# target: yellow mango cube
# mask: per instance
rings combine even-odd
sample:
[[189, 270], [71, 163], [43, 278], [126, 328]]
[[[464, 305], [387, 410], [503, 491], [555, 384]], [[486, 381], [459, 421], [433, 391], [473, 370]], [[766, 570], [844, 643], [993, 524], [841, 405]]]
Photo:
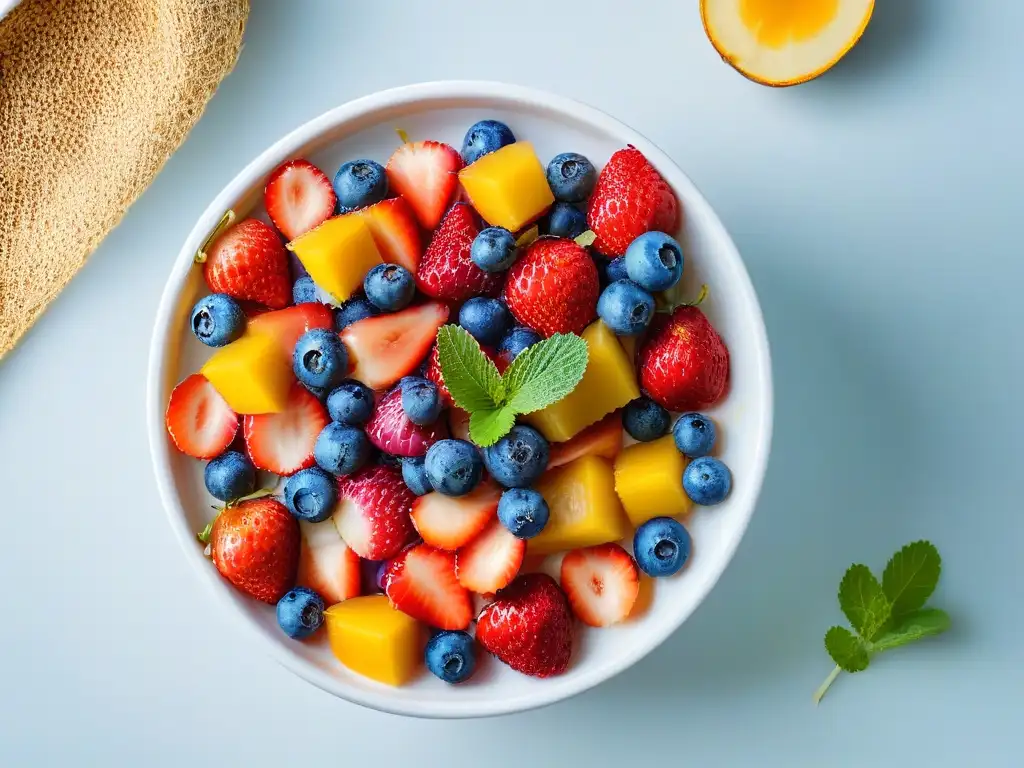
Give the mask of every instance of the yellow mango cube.
[[654, 441], [632, 445], [624, 449], [618, 456], [615, 463], [615, 490], [634, 528], [659, 515], [674, 517], [688, 514], [693, 504], [683, 489], [682, 476], [688, 461], [677, 449], [671, 434]]
[[533, 555], [547, 554], [621, 540], [630, 533], [628, 521], [615, 490], [612, 466], [606, 459], [593, 455], [586, 455], [541, 477], [535, 487], [549, 505], [550, 516], [547, 524], [539, 535], [528, 541], [528, 554]]
[[426, 637], [423, 628], [416, 620], [392, 607], [384, 594], [351, 598], [332, 606], [325, 611], [325, 622], [331, 649], [338, 661], [354, 672], [382, 683], [394, 686], [401, 686], [416, 676], [422, 664]]
[[357, 214], [349, 214], [330, 218], [318, 227], [290, 242], [286, 247], [295, 254], [316, 284], [340, 302], [348, 299], [362, 287], [364, 277], [371, 268], [383, 262], [370, 230], [363, 217]]
[[555, 201], [547, 182], [545, 170], [530, 143], [520, 141], [506, 146], [481, 158], [461, 171], [459, 175], [463, 187], [476, 211], [492, 226], [499, 226], [515, 232], [540, 217]]
[[619, 340], [599, 319], [586, 328], [581, 336], [588, 344], [589, 360], [583, 378], [574, 390], [563, 399], [541, 410], [523, 417], [525, 421], [539, 430], [551, 442], [567, 441], [586, 428], [640, 395], [632, 359], [628, 357]]
[[275, 413], [285, 410], [289, 392], [294, 380], [291, 361], [281, 354], [280, 344], [277, 339], [267, 334], [245, 334], [239, 339], [217, 350], [201, 369], [201, 373], [206, 377], [234, 411], [239, 414], [252, 414]]

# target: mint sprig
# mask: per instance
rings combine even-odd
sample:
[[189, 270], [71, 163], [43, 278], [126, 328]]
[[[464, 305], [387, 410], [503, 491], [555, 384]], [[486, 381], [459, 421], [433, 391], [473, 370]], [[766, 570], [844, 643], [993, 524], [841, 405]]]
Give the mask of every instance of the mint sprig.
[[470, 413], [469, 432], [474, 442], [485, 447], [493, 444], [511, 430], [517, 415], [531, 413], [544, 408], [562, 399], [578, 385], [586, 369], [589, 355], [586, 341], [573, 334], [556, 334], [529, 347], [518, 355], [502, 376], [471, 335], [459, 326], [447, 325], [439, 329], [437, 337], [439, 360], [444, 381], [456, 405]]
[[941, 571], [941, 559], [937, 550], [929, 541], [917, 541], [904, 547], [889, 560], [880, 583], [867, 566], [856, 564], [849, 568], [843, 578], [838, 593], [840, 607], [856, 633], [842, 626], [831, 627], [825, 635], [825, 647], [836, 666], [814, 696], [814, 702], [818, 703], [841, 672], [855, 673], [867, 668], [873, 655], [946, 631], [950, 624], [949, 616], [942, 610], [923, 607], [937, 585]]

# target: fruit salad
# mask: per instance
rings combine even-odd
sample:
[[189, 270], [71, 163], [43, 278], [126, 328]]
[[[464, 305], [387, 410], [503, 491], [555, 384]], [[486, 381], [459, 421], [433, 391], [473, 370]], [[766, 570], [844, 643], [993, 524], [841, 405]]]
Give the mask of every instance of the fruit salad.
[[676, 239], [683, 212], [675, 193], [639, 149], [625, 146], [600, 167], [574, 151], [545, 159], [501, 121], [483, 120], [468, 129], [461, 150], [436, 140], [403, 140], [384, 165], [370, 158], [346, 161], [332, 178], [303, 158], [289, 160], [267, 177], [263, 214], [237, 221], [230, 212], [195, 259], [210, 292], [198, 300], [189, 318], [191, 334], [211, 350], [205, 364], [174, 387], [165, 411], [168, 437], [180, 452], [205, 462], [204, 479], [216, 513], [198, 537], [219, 574], [242, 594], [274, 606], [281, 631], [295, 642], [325, 641], [341, 666], [382, 683], [399, 686], [428, 671], [448, 684], [464, 683], [490, 656], [523, 674], [543, 678], [567, 671], [579, 631], [629, 622], [646, 579], [683, 578], [691, 552], [688, 517], [727, 499], [733, 478], [715, 454], [718, 425], [707, 413], [728, 393], [730, 354], [694, 297], [680, 297], [678, 287], [689, 257]]

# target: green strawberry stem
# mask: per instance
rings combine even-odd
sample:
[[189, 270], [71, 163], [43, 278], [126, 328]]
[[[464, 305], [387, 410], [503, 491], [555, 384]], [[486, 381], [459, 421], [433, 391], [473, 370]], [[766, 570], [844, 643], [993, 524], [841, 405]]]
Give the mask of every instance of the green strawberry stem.
[[585, 248], [590, 247], [596, 240], [596, 233], [589, 229], [575, 238], [575, 242], [579, 245]]
[[222, 216], [214, 230], [204, 241], [194, 256], [194, 262], [198, 264], [203, 264], [207, 259], [207, 252], [209, 248], [216, 239], [235, 219], [235, 212], [229, 208]]
[[395, 131], [399, 138], [402, 144], [407, 144], [411, 142], [409, 136], [404, 129], [400, 128], [396, 128]]
[[819, 704], [821, 700], [842, 671], [841, 667], [837, 665], [814, 694], [813, 701], [815, 705]]
[[674, 301], [678, 294], [674, 288], [658, 295], [656, 299], [658, 307], [656, 311], [670, 313], [679, 307], [688, 306], [696, 307], [701, 305], [706, 299], [709, 294], [709, 289], [707, 284], [702, 284], [700, 289], [696, 298], [691, 301]]

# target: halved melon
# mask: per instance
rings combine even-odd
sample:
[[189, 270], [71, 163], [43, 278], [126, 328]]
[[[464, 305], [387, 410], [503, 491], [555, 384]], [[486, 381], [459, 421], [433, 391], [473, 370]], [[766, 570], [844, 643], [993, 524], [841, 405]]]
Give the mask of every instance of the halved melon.
[[724, 60], [748, 78], [769, 86], [787, 86], [805, 82], [827, 71], [849, 51], [861, 37], [872, 15], [874, 0], [701, 0], [700, 7], [703, 24], [710, 41]]

